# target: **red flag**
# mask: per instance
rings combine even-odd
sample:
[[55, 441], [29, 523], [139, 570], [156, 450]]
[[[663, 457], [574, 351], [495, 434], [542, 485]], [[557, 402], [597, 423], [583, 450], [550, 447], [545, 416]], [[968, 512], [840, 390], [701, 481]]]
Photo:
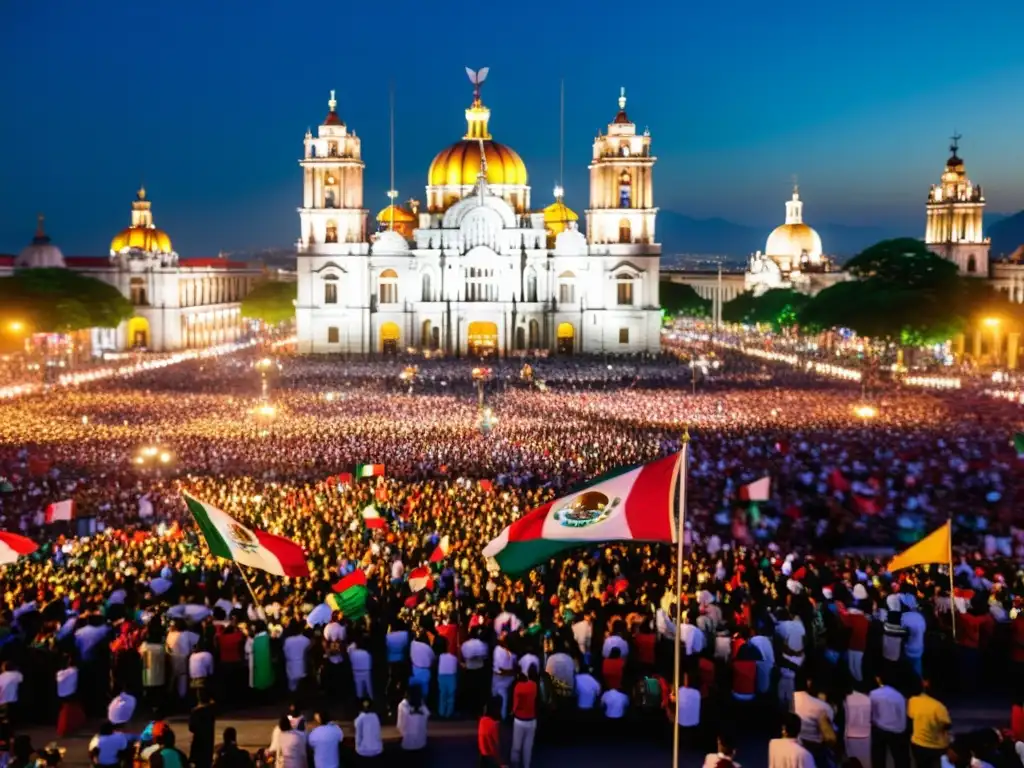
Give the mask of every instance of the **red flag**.
[[829, 479], [829, 483], [833, 490], [836, 490], [842, 492], [849, 492], [851, 487], [849, 482], [838, 468], [832, 470]]
[[412, 592], [418, 592], [425, 589], [429, 591], [433, 588], [433, 580], [429, 568], [425, 566], [421, 566], [409, 572], [408, 577], [409, 585]]
[[493, 485], [491, 480], [485, 479], [481, 479], [479, 482], [479, 486], [481, 490], [489, 492], [493, 490]]
[[34, 456], [35, 455], [29, 457], [28, 464], [28, 473], [34, 476], [39, 476], [47, 474], [49, 472], [51, 465], [50, 461], [44, 457]]

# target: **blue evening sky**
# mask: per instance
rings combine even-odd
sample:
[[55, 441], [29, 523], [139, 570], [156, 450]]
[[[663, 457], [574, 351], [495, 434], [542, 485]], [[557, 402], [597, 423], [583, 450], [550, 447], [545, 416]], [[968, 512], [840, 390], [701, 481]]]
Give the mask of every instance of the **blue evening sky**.
[[427, 168], [435, 153], [461, 136], [471, 92], [463, 67], [491, 67], [484, 93], [495, 137], [519, 151], [527, 164], [536, 208], [548, 203], [558, 173], [559, 79], [566, 80], [566, 183], [568, 203], [582, 212], [587, 200], [587, 167], [593, 136], [614, 116], [619, 86], [626, 86], [631, 118], [652, 131], [657, 156], [655, 200], [665, 210], [767, 226], [781, 221], [792, 174], [799, 175], [807, 221], [907, 226], [908, 234], [922, 234], [925, 193], [943, 168], [951, 132], [959, 130], [969, 175], [984, 186], [991, 211], [1013, 212], [1024, 207], [1024, 61], [1020, 45], [1024, 2], [993, 0], [975, 6], [949, 0], [898, 0], [681, 3], [669, 2], [423, 2], [296, 4], [270, 0], [100, 0], [50, 3], [13, 1], [0, 4], [0, 212], [0, 252], [16, 252], [31, 238], [36, 211], [45, 211], [50, 232], [67, 254], [105, 254], [113, 234], [128, 224], [130, 202], [141, 178], [150, 192], [157, 224], [168, 231], [182, 256], [291, 244], [298, 234], [299, 158], [304, 130], [323, 119], [329, 89], [337, 88], [342, 118], [363, 138], [367, 206], [372, 213], [385, 205], [388, 180], [388, 82], [395, 82], [397, 105], [397, 186], [402, 196], [423, 199]]

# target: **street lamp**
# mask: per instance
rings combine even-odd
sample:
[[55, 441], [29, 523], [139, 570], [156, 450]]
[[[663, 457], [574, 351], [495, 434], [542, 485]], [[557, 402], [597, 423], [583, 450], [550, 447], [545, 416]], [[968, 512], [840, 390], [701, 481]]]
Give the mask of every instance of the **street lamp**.
[[20, 334], [24, 330], [25, 326], [24, 322], [18, 321], [13, 321], [9, 323], [8, 328], [10, 332], [16, 334]]
[[873, 406], [864, 404], [855, 407], [854, 410], [855, 415], [864, 421], [868, 421], [875, 418], [878, 414], [877, 409]]

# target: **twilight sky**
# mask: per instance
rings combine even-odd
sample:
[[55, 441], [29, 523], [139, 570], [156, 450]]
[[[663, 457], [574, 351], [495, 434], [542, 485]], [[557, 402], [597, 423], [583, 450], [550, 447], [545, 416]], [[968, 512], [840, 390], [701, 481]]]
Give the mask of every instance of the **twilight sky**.
[[627, 86], [629, 116], [652, 131], [656, 155], [655, 200], [659, 207], [698, 217], [716, 216], [767, 227], [781, 222], [792, 175], [799, 175], [807, 221], [907, 226], [907, 234], [923, 234], [925, 192], [942, 171], [952, 130], [963, 133], [962, 152], [970, 177], [984, 186], [990, 211], [1011, 212], [1024, 208], [1024, 65], [1019, 38], [1024, 18], [1021, 0], [990, 0], [977, 8], [952, 1], [835, 3], [812, 0], [626, 4], [609, 0], [426, 3], [395, 0], [384, 12], [373, 3], [296, 6], [273, 0], [106, 0], [68, 3], [12, 2], [0, 6], [0, 138], [0, 252], [15, 253], [32, 237], [36, 211], [45, 211], [49, 233], [68, 255], [106, 254], [111, 237], [129, 222], [130, 200], [144, 178], [157, 220], [183, 256], [292, 244], [297, 236], [301, 181], [298, 164], [304, 130], [324, 119], [329, 88], [338, 89], [339, 114], [362, 137], [366, 174], [365, 201], [372, 214], [388, 202], [388, 82], [396, 83], [397, 186], [402, 196], [423, 199], [427, 168], [434, 154], [462, 135], [472, 91], [462, 68], [491, 67], [484, 94], [495, 138], [515, 148], [527, 163], [536, 208], [548, 203], [558, 175], [560, 77], [566, 81], [566, 186], [569, 205], [582, 212], [587, 200], [587, 166], [593, 137], [614, 116], [619, 86]]

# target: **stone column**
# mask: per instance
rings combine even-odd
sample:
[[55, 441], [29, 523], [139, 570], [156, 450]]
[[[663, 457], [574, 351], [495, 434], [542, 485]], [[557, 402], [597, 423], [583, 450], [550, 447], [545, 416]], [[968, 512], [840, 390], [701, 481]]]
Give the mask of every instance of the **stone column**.
[[976, 327], [973, 332], [972, 345], [972, 356], [976, 361], [980, 360], [982, 352], [982, 331], [980, 327]]
[[963, 358], [965, 349], [965, 335], [962, 333], [958, 333], [953, 338], [952, 350], [953, 352], [954, 358], [957, 362], [961, 362]]
[[1006, 365], [1008, 370], [1016, 370], [1018, 366], [1018, 350], [1020, 339], [1020, 332], [1012, 332], [1007, 335], [1007, 344]]

